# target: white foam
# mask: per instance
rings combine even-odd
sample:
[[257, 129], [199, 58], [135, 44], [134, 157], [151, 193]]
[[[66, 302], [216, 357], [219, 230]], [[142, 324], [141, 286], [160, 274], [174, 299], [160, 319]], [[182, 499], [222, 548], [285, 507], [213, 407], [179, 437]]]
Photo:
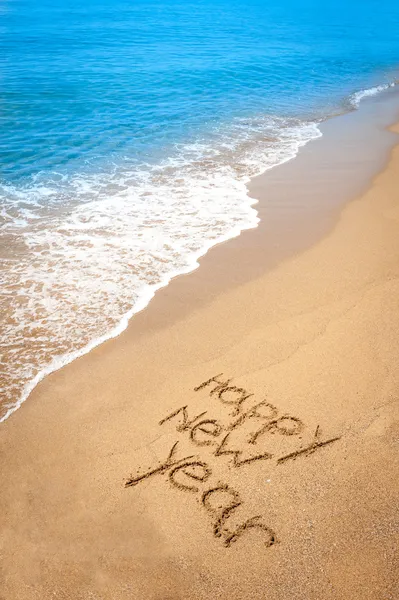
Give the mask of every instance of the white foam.
[[362, 100], [366, 98], [374, 96], [396, 85], [396, 82], [391, 82], [384, 84], [370, 88], [359, 91], [351, 95], [349, 99], [351, 104], [354, 108], [358, 108]]
[[16, 245], [25, 245], [19, 262], [7, 262], [3, 274], [4, 303], [7, 320], [2, 335], [6, 386], [1, 391], [7, 406], [0, 415], [0, 422], [9, 417], [23, 402], [42, 378], [107, 340], [118, 335], [126, 328], [130, 318], [145, 307], [158, 289], [167, 285], [173, 277], [198, 268], [198, 259], [216, 244], [237, 236], [245, 229], [256, 227], [259, 221], [253, 200], [248, 197], [246, 185], [250, 178], [295, 157], [301, 146], [321, 135], [316, 123], [266, 117], [262, 119], [237, 119], [228, 130], [215, 130], [212, 140], [177, 146], [174, 153], [157, 165], [124, 166], [99, 174], [89, 173], [48, 180], [38, 175], [30, 186], [3, 189], [5, 209], [3, 217]]
[[[196, 269], [200, 258], [214, 245], [237, 236], [245, 229], [256, 227], [259, 221], [254, 201], [248, 197], [246, 185], [251, 178], [296, 156], [301, 146], [321, 135], [317, 123], [271, 117], [249, 119], [236, 119], [229, 129], [215, 129], [210, 139], [177, 146], [168, 158], [158, 164], [110, 165], [108, 172], [67, 175], [54, 172], [53, 178], [37, 173], [31, 184], [24, 187], [3, 186], [2, 218], [10, 252], [3, 260], [2, 302], [7, 319], [0, 341], [3, 353], [5, 387], [1, 389], [3, 410], [0, 414], [0, 423], [20, 407], [42, 378], [88, 352], [108, 339], [118, 336], [127, 326], [132, 316], [146, 307], [158, 289], [167, 285], [173, 277]], [[394, 82], [359, 91], [349, 98], [354, 109], [365, 99], [394, 86]]]

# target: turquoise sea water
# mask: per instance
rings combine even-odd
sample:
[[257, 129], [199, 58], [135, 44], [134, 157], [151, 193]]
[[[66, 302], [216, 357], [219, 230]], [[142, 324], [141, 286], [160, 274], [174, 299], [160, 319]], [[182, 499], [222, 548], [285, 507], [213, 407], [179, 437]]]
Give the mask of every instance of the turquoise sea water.
[[355, 109], [362, 97], [395, 82], [399, 74], [399, 3], [389, 0], [317, 2], [313, 0], [207, 0], [192, 2], [149, 0], [50, 1], [4, 0], [0, 6], [0, 64], [1, 68], [0, 111], [0, 199], [2, 226], [2, 310], [6, 318], [0, 338], [4, 352], [0, 419], [8, 415], [44, 372], [48, 372], [94, 344], [121, 330], [130, 316], [148, 302], [155, 290], [176, 274], [195, 268], [197, 258], [213, 245], [257, 224], [256, 210], [247, 198], [245, 185], [249, 178], [295, 156], [301, 146], [320, 135], [317, 122], [339, 112]]

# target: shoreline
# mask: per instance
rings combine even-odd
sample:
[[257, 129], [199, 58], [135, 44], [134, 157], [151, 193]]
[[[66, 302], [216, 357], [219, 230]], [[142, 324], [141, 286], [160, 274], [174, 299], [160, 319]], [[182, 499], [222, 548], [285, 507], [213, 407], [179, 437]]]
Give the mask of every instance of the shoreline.
[[[363, 174], [364, 181], [352, 189], [339, 191], [340, 200], [328, 199], [332, 207], [319, 206], [313, 202], [305, 206], [293, 207], [292, 215], [280, 214], [279, 199], [273, 199], [271, 215], [265, 208], [265, 181], [267, 190], [280, 189], [283, 177], [290, 181], [298, 177], [298, 170], [303, 167], [303, 156], [299, 162], [300, 167], [289, 168], [288, 172], [280, 170], [286, 164], [298, 159], [299, 154], [310, 142], [317, 142], [322, 136], [325, 129], [329, 136], [339, 120], [344, 121], [349, 119], [358, 111], [362, 98], [372, 98], [381, 94], [387, 97], [389, 93], [395, 98], [399, 93], [394, 84], [386, 84], [354, 94], [352, 101], [353, 111], [333, 116], [318, 124], [320, 136], [299, 145], [296, 155], [269, 169], [249, 181], [247, 185], [251, 208], [255, 207], [257, 224], [249, 225], [236, 233], [232, 232], [194, 256], [190, 267], [180, 272], [172, 272], [153, 289], [149, 295], [141, 299], [123, 317], [118, 325], [110, 332], [93, 340], [88, 345], [61, 358], [55, 358], [54, 362], [37, 374], [26, 386], [21, 398], [0, 417], [0, 424], [5, 421], [28, 400], [35, 388], [43, 379], [89, 353], [101, 345], [118, 337], [131, 327], [138, 330], [137, 319], [153, 303], [155, 295], [161, 294], [161, 302], [166, 295], [162, 296], [168, 287], [183, 276], [191, 274], [208, 263], [208, 256], [211, 252], [211, 261], [221, 245], [228, 243], [227, 254], [235, 247], [231, 244], [239, 237], [237, 248], [246, 250], [252, 244], [258, 251], [260, 236], [265, 235], [272, 238], [274, 227], [283, 236], [288, 229], [292, 236], [292, 222], [298, 215], [301, 220], [300, 226], [302, 238], [295, 232], [295, 244], [285, 244], [284, 249], [276, 251], [276, 240], [263, 248], [268, 257], [268, 268], [272, 268], [280, 262], [311, 245], [323, 236], [332, 227], [339, 214], [339, 207], [359, 193], [359, 189], [367, 183], [376, 171], [376, 167], [367, 166], [370, 172], [366, 178]], [[265, 263], [262, 258], [261, 265], [252, 251], [251, 264], [246, 265], [247, 269], [258, 263], [259, 268], [247, 278], [256, 277], [264, 271]], [[236, 279], [230, 271], [228, 276], [223, 278], [223, 286], [216, 286], [215, 293], [219, 293]], [[243, 234], [251, 233], [260, 226], [262, 231], [248, 243], [241, 241]], [[310, 170], [305, 158], [304, 168], [307, 172], [307, 177], [314, 177], [315, 166], [310, 158]], [[316, 212], [318, 221], [317, 226], [312, 232], [308, 222], [315, 217]], [[230, 262], [223, 249], [222, 260], [225, 264]], [[175, 295], [174, 302], [179, 303], [180, 288]], [[285, 190], [286, 195], [292, 195], [292, 187]], [[394, 141], [386, 142], [387, 149], [392, 147]], [[377, 148], [376, 153], [382, 154], [381, 148]], [[180, 301], [179, 312], [184, 304]], [[326, 182], [322, 180], [321, 185], [325, 186]], [[315, 152], [311, 148], [310, 155]], [[272, 173], [277, 168], [277, 174]]]
[[[1, 426], [0, 457], [3, 480], [0, 498], [1, 595], [10, 600], [63, 598], [113, 600], [162, 600], [176, 598], [236, 600], [266, 597], [275, 600], [348, 600], [348, 591], [353, 600], [393, 600], [398, 593], [395, 575], [397, 473], [398, 391], [399, 206], [398, 189], [399, 147], [397, 141], [388, 162], [362, 194], [344, 206], [332, 230], [329, 225], [337, 205], [316, 218], [317, 229], [326, 233], [318, 242], [265, 269], [261, 227], [217, 248], [201, 268], [164, 289], [126, 332], [44, 379], [21, 409]], [[176, 429], [176, 410], [187, 406], [187, 428]], [[316, 201], [325, 178], [309, 180]], [[284, 236], [299, 230], [297, 211]], [[286, 197], [297, 188], [297, 181], [291, 180]], [[126, 481], [137, 479], [137, 485], [125, 488]], [[208, 422], [192, 431], [202, 417]], [[300, 175], [301, 163], [290, 165]], [[168, 456], [177, 470], [167, 466]]]

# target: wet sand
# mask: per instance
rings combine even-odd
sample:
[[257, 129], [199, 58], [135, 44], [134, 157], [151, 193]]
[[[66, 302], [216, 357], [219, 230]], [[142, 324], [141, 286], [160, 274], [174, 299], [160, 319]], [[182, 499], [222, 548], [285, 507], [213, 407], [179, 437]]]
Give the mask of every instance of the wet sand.
[[[0, 442], [0, 598], [6, 600], [170, 600], [174, 599], [393, 600], [399, 596], [397, 554], [398, 541], [399, 331], [399, 149], [396, 145], [386, 166], [362, 195], [345, 206], [338, 218], [325, 207], [312, 221], [317, 232], [300, 227], [299, 214], [308, 219], [310, 213], [293, 211], [290, 219], [275, 217], [287, 227], [284, 239], [293, 241], [272, 250], [282, 236], [260, 242], [261, 227], [212, 251], [197, 272], [180, 278], [160, 293], [124, 334], [43, 380], [20, 410], [1, 426]], [[326, 232], [319, 243], [290, 257], [298, 244]], [[313, 179], [314, 205], [320, 191]], [[260, 179], [250, 193], [258, 193], [263, 185]]]

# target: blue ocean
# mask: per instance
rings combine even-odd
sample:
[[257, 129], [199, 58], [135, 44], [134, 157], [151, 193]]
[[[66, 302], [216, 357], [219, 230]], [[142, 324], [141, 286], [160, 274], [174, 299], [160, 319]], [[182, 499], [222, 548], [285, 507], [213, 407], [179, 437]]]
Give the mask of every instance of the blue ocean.
[[246, 193], [249, 178], [295, 157], [302, 146], [320, 136], [319, 123], [333, 115], [356, 109], [362, 99], [396, 83], [399, 71], [399, 1], [349, 0], [319, 3], [314, 0], [204, 0], [192, 1], [162, 0], [51, 0], [3, 0], [0, 5], [1, 122], [0, 135], [0, 172], [2, 312], [4, 316], [0, 340], [3, 353], [1, 380], [0, 421], [8, 417], [26, 397], [37, 382], [46, 374], [122, 330], [131, 316], [147, 304], [155, 292], [175, 275], [197, 268], [197, 259], [212, 246], [258, 224], [256, 206]]

